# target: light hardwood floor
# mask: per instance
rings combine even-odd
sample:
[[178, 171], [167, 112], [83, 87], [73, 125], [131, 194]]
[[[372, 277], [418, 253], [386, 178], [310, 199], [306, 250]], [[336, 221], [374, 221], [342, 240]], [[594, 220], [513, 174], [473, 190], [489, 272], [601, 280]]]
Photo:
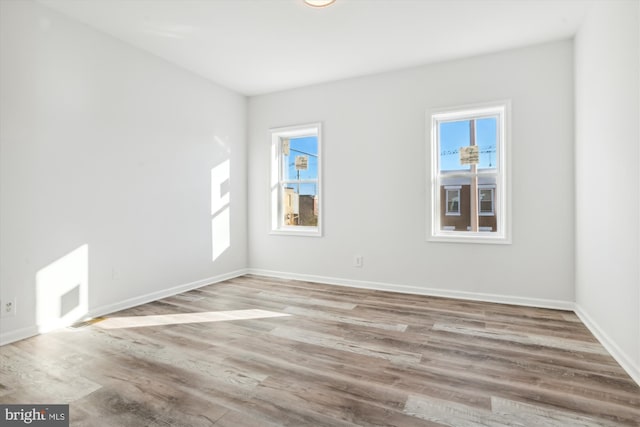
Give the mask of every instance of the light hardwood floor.
[[0, 347], [0, 403], [70, 403], [71, 425], [84, 426], [328, 426], [636, 426], [640, 425], [640, 390], [574, 315], [569, 312], [382, 292], [252, 276], [244, 276], [113, 314], [96, 323], [47, 334]]

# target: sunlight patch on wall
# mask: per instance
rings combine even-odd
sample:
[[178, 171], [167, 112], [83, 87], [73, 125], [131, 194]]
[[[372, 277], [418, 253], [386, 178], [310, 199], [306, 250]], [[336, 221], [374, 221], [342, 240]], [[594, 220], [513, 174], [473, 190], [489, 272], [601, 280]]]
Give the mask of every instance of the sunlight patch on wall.
[[42, 333], [71, 324], [80, 319], [88, 313], [88, 245], [85, 244], [67, 254], [37, 272], [36, 277], [36, 312], [38, 331]]
[[212, 240], [212, 260], [215, 261], [225, 250], [229, 248], [231, 243], [230, 234], [230, 160], [226, 160], [211, 170], [211, 208], [212, 222], [211, 226]]
[[211, 214], [214, 215], [230, 203], [230, 160], [226, 160], [211, 170]]
[[215, 322], [256, 319], [268, 318], [285, 317], [291, 316], [290, 314], [280, 313], [257, 309], [248, 309], [246, 310], [237, 310], [213, 312], [183, 313], [141, 316], [121, 317], [112, 317], [97, 323], [96, 326], [106, 329], [130, 328], [169, 325], [195, 323]]

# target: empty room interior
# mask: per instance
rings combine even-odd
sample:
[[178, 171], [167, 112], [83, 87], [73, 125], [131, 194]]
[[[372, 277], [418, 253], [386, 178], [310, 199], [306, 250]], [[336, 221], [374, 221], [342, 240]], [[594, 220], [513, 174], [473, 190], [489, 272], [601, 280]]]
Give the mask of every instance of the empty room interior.
[[85, 0], [0, 0], [0, 417], [2, 425], [24, 425], [27, 416], [59, 410], [68, 426], [640, 426], [640, 0]]

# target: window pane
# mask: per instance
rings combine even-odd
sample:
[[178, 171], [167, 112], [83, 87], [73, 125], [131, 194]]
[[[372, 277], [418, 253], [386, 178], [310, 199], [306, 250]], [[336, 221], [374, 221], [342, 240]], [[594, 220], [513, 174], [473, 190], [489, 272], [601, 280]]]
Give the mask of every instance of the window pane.
[[463, 120], [459, 121], [439, 122], [440, 154], [440, 171], [470, 170], [470, 165], [460, 165], [459, 148], [470, 145], [470, 124], [469, 120]]
[[294, 184], [290, 183], [283, 186], [283, 200], [282, 204], [283, 212], [283, 224], [287, 226], [318, 226], [318, 198], [315, 184]]
[[284, 214], [283, 223], [285, 225], [297, 225], [298, 221], [299, 213], [299, 199], [297, 194], [294, 188], [290, 187], [284, 187], [283, 192], [282, 190], [283, 200], [282, 204], [283, 210], [283, 216]]
[[[478, 210], [474, 213], [471, 197], [474, 185], [472, 177], [446, 177], [441, 180], [440, 193], [442, 202], [440, 213], [440, 230], [445, 231], [460, 231], [464, 232], [472, 230], [472, 218], [475, 213], [479, 232], [497, 232], [497, 223], [494, 208], [495, 187], [496, 176], [479, 176], [475, 185], [478, 196], [477, 202]], [[457, 190], [451, 187], [460, 187]], [[456, 213], [452, 209], [457, 209]]]
[[[471, 177], [447, 177], [442, 179], [440, 189], [441, 199], [444, 203], [441, 204], [440, 220], [441, 230], [448, 231], [466, 231], [470, 223], [469, 194], [469, 190], [471, 183]], [[457, 208], [457, 212], [452, 212], [449, 208], [453, 207]], [[456, 198], [453, 204], [451, 198]]]
[[318, 168], [318, 145], [317, 136], [310, 136], [308, 137], [292, 138], [287, 140], [283, 140], [283, 145], [282, 149], [284, 166], [283, 169], [283, 180], [306, 179], [317, 179], [318, 175], [317, 166]]
[[478, 167], [482, 169], [495, 169], [497, 164], [496, 154], [497, 152], [497, 118], [495, 117], [476, 119], [476, 144], [479, 146], [480, 156]]

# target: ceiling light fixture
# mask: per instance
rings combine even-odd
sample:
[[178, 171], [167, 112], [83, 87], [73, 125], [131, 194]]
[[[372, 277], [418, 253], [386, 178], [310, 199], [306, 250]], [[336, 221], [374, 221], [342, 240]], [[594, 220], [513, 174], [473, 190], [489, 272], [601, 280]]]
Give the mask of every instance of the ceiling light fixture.
[[337, 0], [303, 0], [306, 5], [317, 8], [320, 8], [329, 6], [335, 2]]

